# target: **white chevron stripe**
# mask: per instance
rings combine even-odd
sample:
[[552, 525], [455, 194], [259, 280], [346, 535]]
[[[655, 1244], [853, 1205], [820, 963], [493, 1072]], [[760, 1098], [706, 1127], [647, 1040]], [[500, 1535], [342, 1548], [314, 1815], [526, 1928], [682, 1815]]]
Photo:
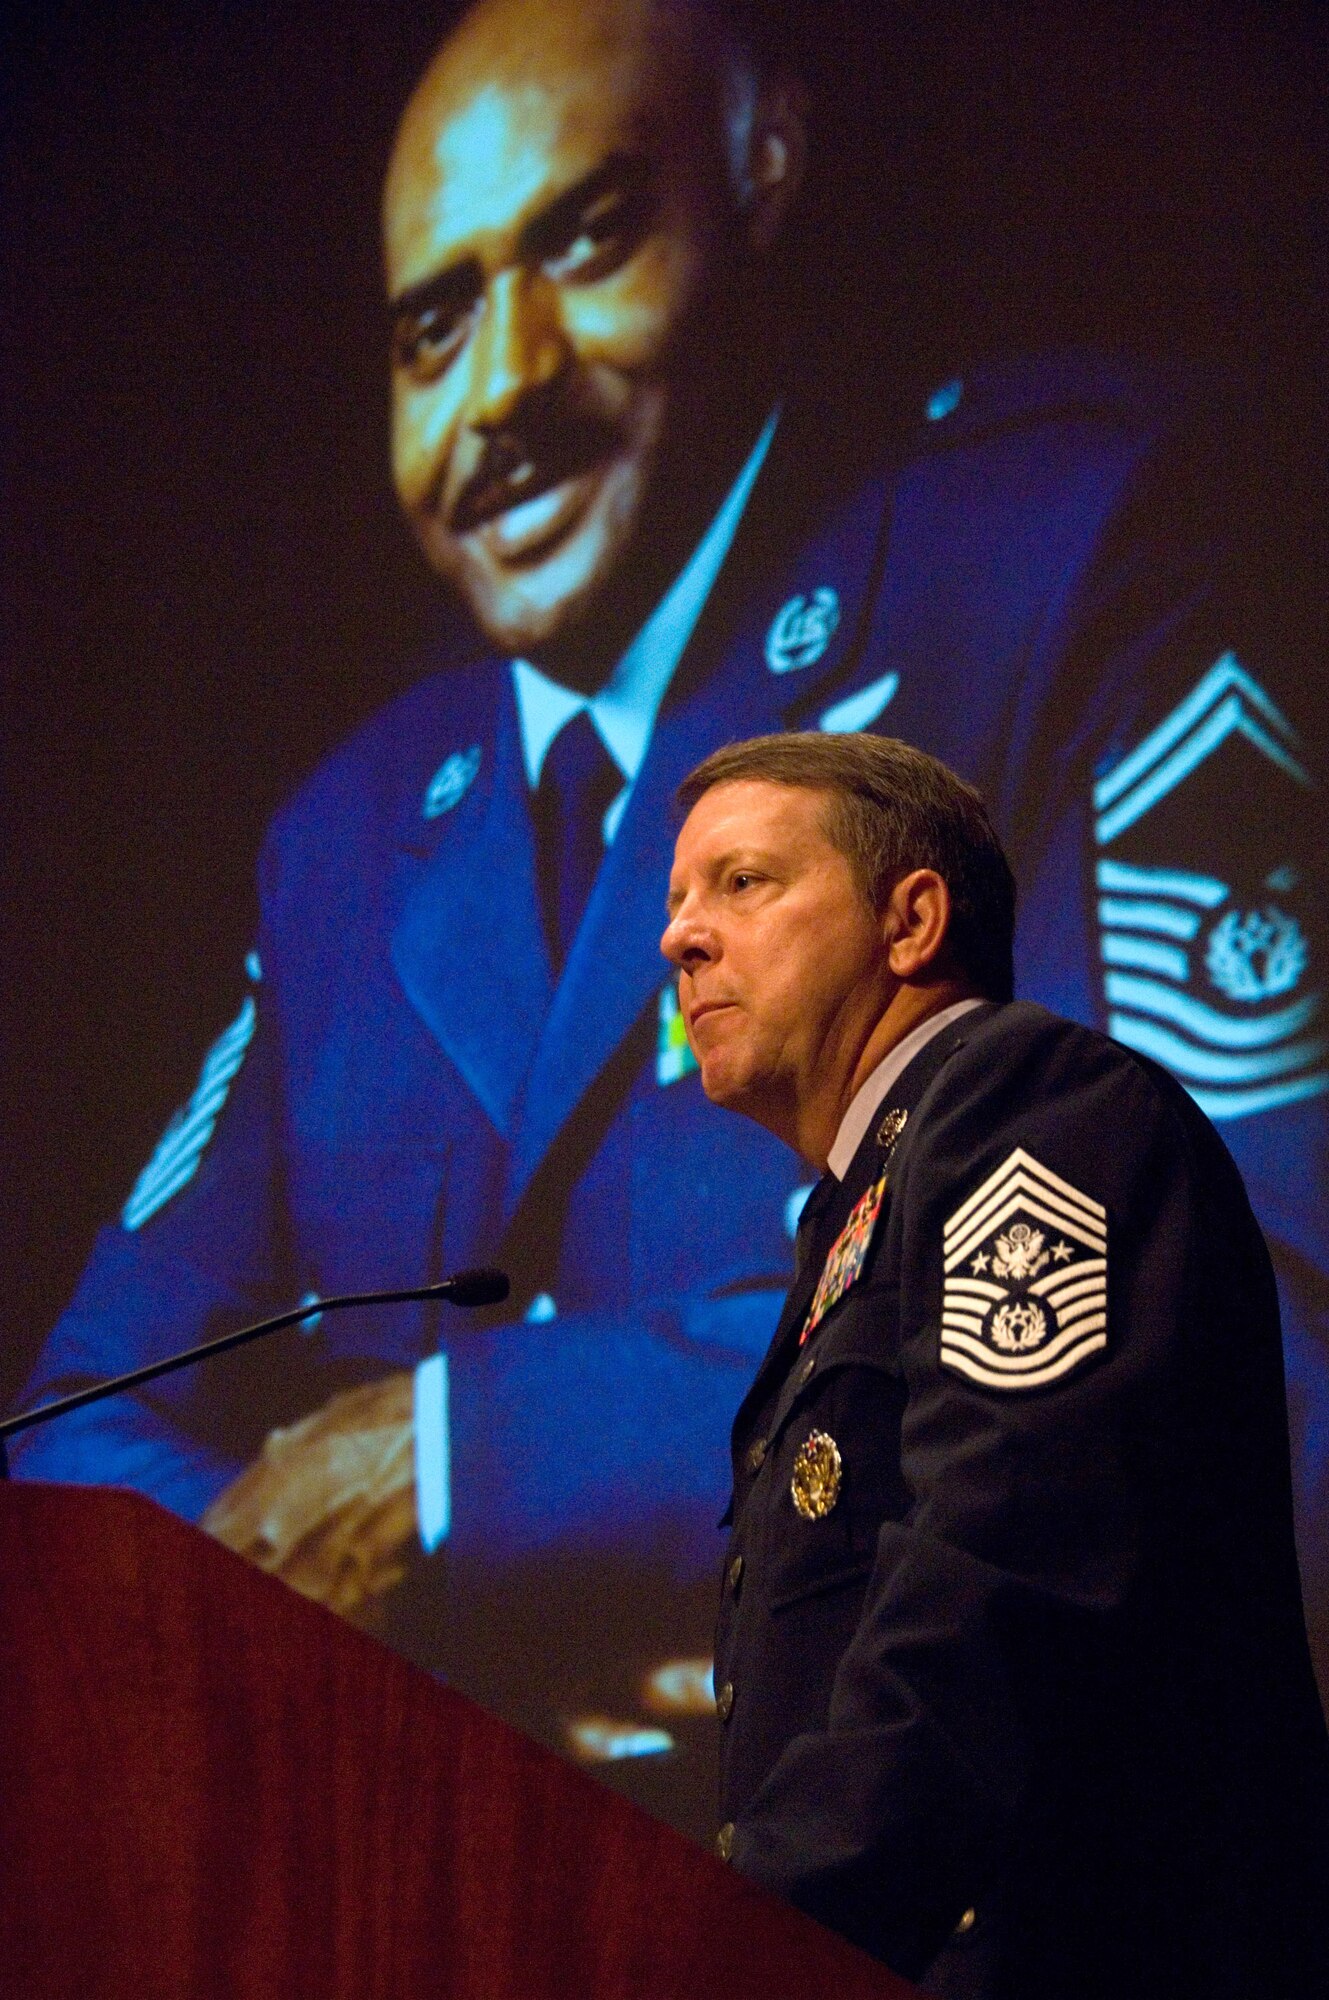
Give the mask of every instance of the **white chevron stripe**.
[[122, 1213], [122, 1224], [127, 1231], [134, 1231], [192, 1179], [198, 1168], [202, 1152], [202, 1148], [179, 1166], [173, 1175], [153, 1182], [150, 1187], [136, 1186]]
[[1079, 1325], [1088, 1314], [1095, 1313], [1101, 1316], [1096, 1323], [1104, 1325], [1107, 1303], [1106, 1289], [1102, 1289], [1075, 1302], [1058, 1315], [1058, 1326], [1063, 1329]]
[[[1106, 1315], [1107, 1299], [1105, 1286], [1100, 1285], [1069, 1305], [1065, 1311], [1057, 1314], [1058, 1332], [1062, 1333], [1077, 1326], [1089, 1314]], [[966, 1302], [952, 1300], [948, 1292], [943, 1295], [942, 1328], [976, 1336], [981, 1334], [986, 1315], [964, 1309]], [[1052, 1351], [1053, 1346], [1039, 1349], [1038, 1358]], [[980, 1352], [991, 1353], [991, 1348], [983, 1346]]]
[[1003, 1184], [966, 1223], [962, 1231], [958, 1231], [946, 1241], [948, 1250], [959, 1240], [970, 1240], [989, 1232], [993, 1214], [1007, 1211], [1024, 1196], [1045, 1216], [1054, 1216], [1075, 1230], [1081, 1238], [1100, 1244], [1105, 1236], [1105, 1226], [1095, 1217], [1091, 1217], [1052, 1194], [1029, 1176], [1019, 1173]]
[[946, 1284], [947, 1295], [954, 1293], [971, 1296], [979, 1301], [989, 1303], [1001, 1300], [1008, 1296], [1010, 1290], [1007, 1286], [964, 1274], [947, 1275]]
[[949, 1249], [960, 1236], [970, 1237], [983, 1232], [985, 1216], [989, 1216], [1013, 1193], [1024, 1192], [1045, 1205], [1045, 1209], [1075, 1221], [1090, 1235], [1100, 1238], [1105, 1234], [1105, 1222], [1099, 1215], [1067, 1200], [1022, 1169], [1017, 1169], [989, 1191], [981, 1204], [970, 1212], [961, 1225], [944, 1230], [944, 1242]]
[[120, 1218], [125, 1229], [135, 1231], [193, 1177], [250, 1042], [256, 1023], [256, 1009], [252, 994], [245, 999], [241, 1011], [205, 1056], [195, 1090], [185, 1107], [172, 1119], [124, 1205]]
[[1107, 1347], [1107, 1338], [1105, 1332], [1095, 1335], [1068, 1351], [1054, 1363], [1033, 1373], [1013, 1377], [996, 1373], [986, 1365], [977, 1362], [967, 1354], [943, 1350], [943, 1364], [983, 1385], [1007, 1390], [1032, 1388], [1057, 1379], [1067, 1373], [1089, 1354]]
[[1106, 1272], [1106, 1258], [1089, 1258], [1062, 1265], [1036, 1281], [1028, 1289], [1039, 1297], [1048, 1298], [1055, 1307], [1063, 1296], [1070, 1296], [1069, 1291], [1059, 1291], [1058, 1287], [1074, 1285]]
[[1086, 1335], [1105, 1328], [1105, 1317], [1099, 1317], [1074, 1328], [1061, 1331], [1051, 1340], [1036, 1350], [1022, 1354], [1003, 1355], [971, 1337], [965, 1332], [957, 1332], [941, 1341], [943, 1353], [951, 1347], [973, 1355], [1001, 1374], [1022, 1375], [1040, 1369]]
[[1013, 1215], [1022, 1214], [1036, 1218], [1051, 1230], [1072, 1238], [1093, 1253], [1106, 1250], [1106, 1234], [1098, 1224], [1088, 1225], [1079, 1219], [1071, 1220], [1065, 1212], [1060, 1213], [1018, 1186], [999, 1200], [999, 1205], [982, 1212], [969, 1230], [948, 1249], [944, 1259], [944, 1269], [948, 1272], [967, 1258], [976, 1245], [987, 1240]]
[[1106, 1222], [1106, 1211], [1104, 1207], [1049, 1170], [1021, 1148], [1015, 1148], [1007, 1158], [953, 1214], [944, 1226], [944, 1236], [947, 1240], [965, 1223], [970, 1215], [981, 1203], [998, 1189], [1006, 1177], [1022, 1169], [1028, 1174], [1043, 1182], [1048, 1192], [1057, 1194], [1090, 1217]]
[[965, 1313], [943, 1303], [942, 1323], [943, 1329], [976, 1335], [981, 1334], [985, 1316]]

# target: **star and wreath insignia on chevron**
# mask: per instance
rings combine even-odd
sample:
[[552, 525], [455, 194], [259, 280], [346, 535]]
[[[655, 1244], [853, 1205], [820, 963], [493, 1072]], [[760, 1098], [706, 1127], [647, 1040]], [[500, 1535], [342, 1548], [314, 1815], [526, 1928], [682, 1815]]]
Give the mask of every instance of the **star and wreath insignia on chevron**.
[[844, 1227], [831, 1248], [799, 1339], [800, 1346], [804, 1345], [820, 1322], [857, 1279], [863, 1270], [881, 1208], [888, 1176], [883, 1172], [854, 1206]]
[[942, 1365], [986, 1387], [1023, 1391], [1061, 1380], [1108, 1344], [1107, 1284], [1108, 1236], [1106, 1208], [1018, 1147], [952, 1214], [943, 1227], [943, 1285], [940, 1357]]

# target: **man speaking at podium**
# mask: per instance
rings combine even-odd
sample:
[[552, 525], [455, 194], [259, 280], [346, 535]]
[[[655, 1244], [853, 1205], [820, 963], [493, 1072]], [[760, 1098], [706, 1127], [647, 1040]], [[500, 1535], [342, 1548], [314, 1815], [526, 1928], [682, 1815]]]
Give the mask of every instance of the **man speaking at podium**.
[[[710, 1576], [724, 1471], [716, 1440], [777, 1318], [806, 1170], [777, 1136], [710, 1118], [656, 945], [669, 863], [668, 799], [695, 761], [736, 734], [891, 726], [988, 788], [1023, 885], [1022, 992], [1166, 1050], [1245, 1146], [1304, 1298], [1329, 1254], [1307, 1186], [1329, 1096], [1299, 831], [1310, 780], [1269, 666], [1222, 602], [1219, 541], [1196, 499], [1227, 491], [1184, 468], [1175, 400], [1125, 367], [1067, 357], [918, 382], [904, 366], [841, 368], [819, 283], [836, 245], [807, 227], [805, 168], [835, 195], [834, 106], [815, 117], [790, 47], [791, 9], [732, 0], [477, 0], [458, 9], [403, 114], [383, 193], [396, 493], [453, 611], [413, 686], [316, 771], [278, 816], [264, 851], [251, 991], [110, 1227], [40, 1360], [32, 1394], [119, 1371], [310, 1296], [409, 1285], [476, 1263], [511, 1271], [513, 1315], [455, 1340], [424, 1314], [330, 1317], [282, 1347], [52, 1425], [14, 1454], [20, 1473], [138, 1485], [336, 1609], [364, 1619], [448, 1600], [460, 1684], [549, 1739], [638, 1770], [640, 1796], [687, 1780], [684, 1729], [707, 1730]], [[1308, 1309], [1295, 1324], [1308, 1422], [1329, 1392]], [[862, 318], [881, 316], [869, 246], [860, 245]], [[398, 1589], [441, 1556], [448, 1590]], [[1221, 992], [1202, 969], [1214, 939], [1226, 952]], [[1269, 976], [1258, 939], [1278, 934], [1282, 972]]]
[[686, 779], [664, 940], [707, 1097], [776, 1133], [821, 1172], [799, 1228], [797, 1272], [775, 1336], [734, 1424], [732, 1525], [715, 1653], [722, 1750], [720, 1855], [940, 1994], [1046, 2000], [1292, 1997], [1327, 1990], [1323, 1898], [1329, 1875], [1329, 1748], [1310, 1670], [1294, 1551], [1278, 1311], [1269, 1259], [1231, 1158], [1188, 1095], [1156, 1065], [1012, 995], [1013, 878], [978, 796], [936, 761], [885, 737], [790, 734], [722, 748]]

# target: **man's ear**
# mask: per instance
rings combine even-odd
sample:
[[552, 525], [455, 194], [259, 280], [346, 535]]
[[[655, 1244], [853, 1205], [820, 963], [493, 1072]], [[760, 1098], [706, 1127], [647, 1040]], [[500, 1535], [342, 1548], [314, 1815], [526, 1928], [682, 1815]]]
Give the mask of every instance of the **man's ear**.
[[741, 196], [749, 242], [754, 249], [765, 250], [775, 241], [805, 175], [807, 158], [807, 90], [799, 78], [790, 76], [775, 78], [760, 88], [755, 104], [740, 177]]
[[883, 917], [883, 935], [888, 949], [890, 970], [896, 978], [905, 981], [918, 978], [937, 965], [944, 953], [950, 927], [951, 901], [947, 883], [935, 870], [924, 868], [908, 872], [893, 886]]

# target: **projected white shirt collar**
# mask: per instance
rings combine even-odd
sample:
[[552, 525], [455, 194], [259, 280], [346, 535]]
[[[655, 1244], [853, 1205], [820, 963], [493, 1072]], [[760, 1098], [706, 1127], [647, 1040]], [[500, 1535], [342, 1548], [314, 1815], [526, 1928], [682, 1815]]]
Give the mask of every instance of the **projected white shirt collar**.
[[628, 646], [604, 687], [591, 698], [564, 687], [524, 659], [513, 660], [512, 669], [526, 774], [532, 790], [537, 787], [547, 752], [567, 721], [584, 709], [626, 783], [604, 817], [605, 844], [613, 840], [631, 789], [647, 751], [658, 710], [728, 552], [780, 418], [778, 407], [768, 418], [754, 446], [727, 495], [682, 571]]

